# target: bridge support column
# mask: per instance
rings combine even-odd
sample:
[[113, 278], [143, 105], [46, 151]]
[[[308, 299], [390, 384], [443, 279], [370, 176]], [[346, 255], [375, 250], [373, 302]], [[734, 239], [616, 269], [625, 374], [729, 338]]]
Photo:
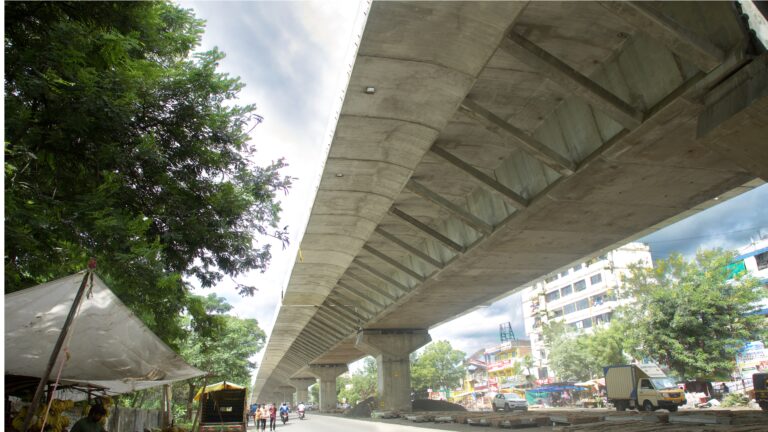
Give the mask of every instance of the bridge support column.
[[411, 411], [411, 403], [410, 398], [411, 390], [410, 367], [409, 354], [432, 340], [427, 330], [420, 330], [383, 329], [385, 330], [363, 330], [357, 334], [356, 348], [376, 358], [378, 369], [378, 390], [381, 408], [386, 410]]
[[290, 386], [281, 386], [277, 388], [278, 392], [277, 393], [277, 398], [275, 401], [278, 405], [285, 401], [291, 401], [293, 398], [293, 393], [297, 390], [292, 386]]
[[320, 381], [320, 408], [322, 412], [327, 412], [336, 408], [337, 401], [336, 386], [336, 378], [347, 371], [348, 369], [346, 364], [317, 364], [308, 366], [310, 373], [318, 377]]
[[297, 404], [300, 402], [308, 403], [309, 398], [309, 394], [308, 387], [316, 383], [316, 379], [312, 378], [290, 378], [291, 385], [296, 389], [296, 400], [293, 402]]

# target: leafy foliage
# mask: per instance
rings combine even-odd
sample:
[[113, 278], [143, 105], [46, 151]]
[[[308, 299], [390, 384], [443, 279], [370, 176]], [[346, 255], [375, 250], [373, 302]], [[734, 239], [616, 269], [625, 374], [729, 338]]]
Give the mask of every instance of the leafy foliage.
[[[91, 255], [97, 258], [100, 273], [125, 303], [167, 342], [179, 338], [181, 329], [175, 320], [189, 299], [183, 276], [195, 276], [205, 288], [253, 269], [264, 271], [271, 258], [269, 244], [257, 244], [258, 237], [269, 236], [287, 242], [286, 228], [278, 227], [280, 207], [274, 195], [289, 188], [291, 179], [279, 176], [278, 170], [286, 165], [282, 160], [265, 167], [255, 167], [251, 160], [254, 150], [246, 132], [261, 121], [253, 105], [237, 106], [233, 102], [244, 85], [237, 79], [215, 71], [224, 54], [216, 50], [190, 55], [203, 34], [203, 22], [171, 2], [10, 2], [5, 5], [5, 290], [10, 292], [81, 270]], [[253, 294], [256, 287], [238, 286], [241, 294]]]
[[687, 261], [680, 255], [672, 255], [666, 260], [657, 261], [653, 269], [632, 265], [630, 276], [624, 281], [629, 290], [629, 294], [637, 299], [624, 313], [628, 320], [627, 333], [636, 348], [635, 356], [648, 358], [668, 366], [682, 378], [718, 379], [728, 377], [734, 368], [736, 352], [749, 340], [762, 340], [766, 335], [765, 317], [750, 314], [757, 302], [767, 297], [766, 289], [754, 278], [742, 273], [734, 275], [731, 265], [735, 254], [719, 250], [700, 250], [693, 261]]
[[[194, 296], [194, 300], [202, 307], [209, 321], [203, 328], [204, 332], [199, 332], [192, 328], [192, 317], [185, 314], [184, 319], [187, 336], [178, 342], [181, 356], [189, 363], [213, 375], [207, 382], [226, 381], [249, 387], [251, 374], [256, 365], [249, 359], [262, 350], [267, 336], [255, 319], [243, 319], [227, 314], [233, 308], [225, 299], [212, 293], [205, 297]], [[203, 377], [174, 384], [174, 405], [178, 415], [185, 414], [189, 421], [193, 410], [193, 398], [203, 383]], [[160, 392], [154, 388], [143, 392], [137, 392], [124, 398], [123, 404], [128, 406], [148, 408], [159, 406]]]
[[348, 379], [337, 379], [337, 392], [340, 399], [345, 399], [350, 405], [354, 405], [367, 398], [376, 395], [378, 378], [376, 361], [371, 356], [365, 359], [363, 368], [350, 375]]
[[438, 341], [427, 345], [423, 352], [419, 355], [414, 355], [411, 361], [411, 384], [413, 388], [418, 391], [422, 391], [428, 388], [452, 388], [460, 385], [464, 376], [463, 360], [465, 356], [464, 352], [458, 350], [454, 350], [449, 341]]
[[619, 320], [614, 320], [609, 327], [596, 328], [593, 333], [579, 333], [568, 326], [562, 321], [552, 321], [544, 325], [544, 341], [549, 350], [549, 365], [561, 381], [583, 381], [602, 376], [604, 366], [616, 364], [622, 364], [626, 362], [625, 355], [626, 350], [624, 334], [624, 324]]

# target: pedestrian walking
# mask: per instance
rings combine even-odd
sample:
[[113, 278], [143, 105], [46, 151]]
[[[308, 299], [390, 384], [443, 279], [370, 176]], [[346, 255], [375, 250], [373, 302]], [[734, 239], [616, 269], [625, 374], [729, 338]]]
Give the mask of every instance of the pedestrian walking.
[[277, 409], [275, 403], [273, 402], [269, 407], [269, 427], [270, 431], [275, 431], [276, 429], [276, 423]]
[[266, 404], [262, 404], [258, 411], [259, 418], [260, 418], [259, 422], [259, 426], [257, 428], [258, 431], [259, 429], [263, 432], [266, 430], [266, 425], [267, 419], [269, 416], [269, 412], [267, 408]]

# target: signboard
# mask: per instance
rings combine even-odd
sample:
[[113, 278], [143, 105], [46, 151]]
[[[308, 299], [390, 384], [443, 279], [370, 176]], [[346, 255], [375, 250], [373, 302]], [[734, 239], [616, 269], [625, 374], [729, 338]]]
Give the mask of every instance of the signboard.
[[766, 350], [764, 344], [759, 341], [754, 341], [746, 344], [736, 355], [736, 359], [739, 375], [742, 378], [751, 378], [752, 374], [768, 370], [768, 350]]

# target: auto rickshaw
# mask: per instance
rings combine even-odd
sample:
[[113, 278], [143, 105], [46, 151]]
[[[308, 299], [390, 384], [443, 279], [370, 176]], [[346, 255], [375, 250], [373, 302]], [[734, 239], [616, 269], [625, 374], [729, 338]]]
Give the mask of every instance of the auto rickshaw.
[[757, 402], [763, 411], [768, 411], [768, 373], [757, 373], [753, 375], [753, 384], [756, 402]]

